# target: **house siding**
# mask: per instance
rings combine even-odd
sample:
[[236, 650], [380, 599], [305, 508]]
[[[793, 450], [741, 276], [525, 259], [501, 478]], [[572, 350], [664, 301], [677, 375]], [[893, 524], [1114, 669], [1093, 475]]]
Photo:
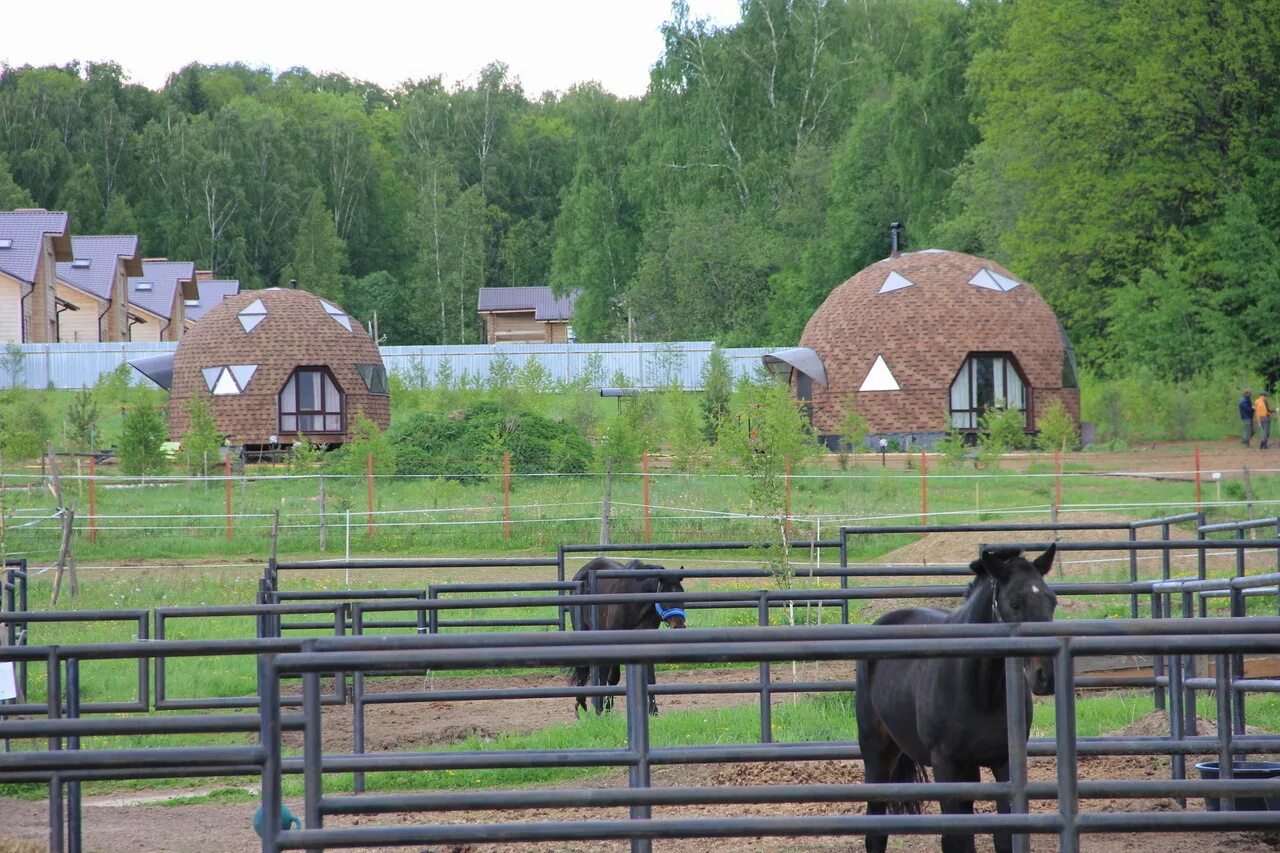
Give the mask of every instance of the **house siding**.
[[10, 277], [0, 273], [0, 343], [23, 343], [23, 331], [22, 320], [24, 312], [29, 310], [22, 302], [23, 287], [21, 283]]
[[160, 317], [137, 307], [133, 306], [132, 310], [134, 314], [144, 319], [146, 323], [135, 323], [130, 328], [130, 340], [137, 342], [160, 342], [168, 339], [161, 336], [162, 328], [167, 321]]
[[57, 297], [77, 307], [76, 311], [64, 310], [57, 317], [58, 339], [60, 343], [87, 343], [98, 342], [102, 339], [99, 317], [104, 308], [102, 301], [76, 289], [60, 283], [57, 287]]

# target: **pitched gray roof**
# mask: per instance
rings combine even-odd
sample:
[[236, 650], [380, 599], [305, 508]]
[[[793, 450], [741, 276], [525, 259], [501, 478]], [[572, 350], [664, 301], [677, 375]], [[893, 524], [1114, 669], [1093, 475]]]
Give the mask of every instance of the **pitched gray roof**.
[[576, 298], [576, 292], [562, 297], [554, 297], [550, 287], [542, 286], [519, 287], [479, 288], [478, 307], [479, 312], [504, 311], [534, 311], [536, 320], [551, 321], [571, 319], [573, 305]]
[[[129, 302], [141, 308], [166, 319], [172, 319], [171, 315], [175, 292], [181, 280], [193, 280], [195, 274], [193, 262], [158, 261], [143, 260], [143, 276], [129, 278]], [[139, 285], [150, 282], [150, 289], [140, 289]]]
[[[120, 235], [116, 236], [75, 236], [71, 237], [74, 261], [57, 263], [57, 275], [59, 279], [69, 285], [108, 301], [113, 297], [112, 289], [115, 281], [116, 263], [122, 258], [137, 261], [139, 252], [139, 238], [135, 235]], [[89, 266], [82, 265], [85, 260]]]
[[68, 214], [64, 212], [52, 212], [41, 210], [18, 210], [0, 212], [0, 245], [8, 242], [8, 248], [0, 248], [0, 271], [27, 283], [34, 283], [44, 236], [50, 234], [65, 236], [68, 228]]
[[237, 280], [205, 280], [197, 282], [199, 301], [193, 304], [189, 303], [184, 305], [184, 318], [192, 321], [197, 320], [209, 310], [217, 305], [227, 297], [239, 293], [241, 283]]

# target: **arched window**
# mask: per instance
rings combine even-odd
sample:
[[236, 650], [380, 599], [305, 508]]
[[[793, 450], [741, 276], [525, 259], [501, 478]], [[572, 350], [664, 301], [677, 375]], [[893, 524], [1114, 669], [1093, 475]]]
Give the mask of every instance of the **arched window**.
[[1021, 412], [1025, 426], [1028, 406], [1028, 390], [1026, 381], [1012, 355], [1008, 353], [970, 353], [953, 380], [950, 390], [950, 412], [952, 425], [960, 429], [978, 429], [980, 416], [989, 408], [1000, 406]]
[[297, 433], [345, 433], [345, 413], [343, 393], [326, 367], [299, 367], [289, 378], [279, 395], [279, 413], [280, 435], [287, 436]]

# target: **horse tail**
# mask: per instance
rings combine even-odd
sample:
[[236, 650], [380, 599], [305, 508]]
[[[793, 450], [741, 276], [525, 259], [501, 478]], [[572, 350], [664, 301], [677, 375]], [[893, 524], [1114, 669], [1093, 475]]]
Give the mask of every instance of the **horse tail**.
[[[925, 783], [929, 781], [926, 769], [918, 764], [903, 751], [894, 766], [889, 779], [890, 783], [908, 783], [912, 782]], [[922, 801], [918, 800], [908, 801], [890, 801], [886, 803], [886, 814], [894, 815], [920, 814], [922, 809]]]

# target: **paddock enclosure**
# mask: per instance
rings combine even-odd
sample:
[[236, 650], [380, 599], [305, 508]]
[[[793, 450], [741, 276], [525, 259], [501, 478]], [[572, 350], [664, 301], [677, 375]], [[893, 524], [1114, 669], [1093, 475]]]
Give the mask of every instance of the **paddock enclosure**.
[[[834, 538], [789, 543], [800, 564], [784, 576], [761, 542], [563, 545], [543, 558], [266, 562], [254, 602], [128, 610], [42, 611], [32, 606], [27, 567], [17, 560], [4, 568], [1, 663], [13, 663], [18, 698], [0, 705], [0, 784], [37, 784], [47, 791], [47, 842], [50, 850], [106, 850], [85, 818], [83, 784], [102, 780], [233, 779], [258, 787], [268, 816], [287, 802], [306, 826], [201, 849], [325, 849], [545, 843], [545, 849], [675, 849], [681, 838], [765, 849], [861, 849], [861, 833], [876, 829], [900, 838], [948, 831], [1014, 831], [1018, 849], [1088, 850], [1115, 833], [1203, 833], [1240, 834], [1280, 830], [1280, 811], [1235, 809], [1280, 792], [1278, 779], [1235, 779], [1234, 762], [1280, 753], [1280, 733], [1259, 724], [1280, 686], [1266, 665], [1280, 650], [1280, 519], [1208, 525], [1200, 513], [1142, 520], [841, 528]], [[1052, 731], [1010, 741], [1012, 776], [1008, 783], [868, 785], [849, 775], [835, 782], [806, 779], [807, 768], [859, 758], [850, 696], [853, 658], [968, 656], [1005, 657], [1011, 729], [1018, 729], [1024, 656], [1052, 658], [1058, 691], [1035, 715], [1053, 719]], [[968, 561], [865, 564], [848, 560], [860, 538], [897, 533], [965, 537], [964, 542], [1042, 550], [1055, 541], [1061, 563], [1048, 577], [1061, 603], [1059, 621], [1032, 625], [872, 627], [870, 615], [917, 601], [946, 606], [965, 595]], [[643, 597], [682, 601], [691, 626], [685, 631], [575, 632], [565, 630], [569, 611], [638, 598], [597, 593], [604, 571], [573, 583], [576, 564], [600, 553], [640, 557], [682, 571], [687, 592]], [[529, 749], [452, 737], [415, 737], [406, 721], [429, 714], [463, 728], [491, 708], [555, 707], [568, 725], [577, 697], [622, 696], [611, 719], [582, 725], [614, 726], [599, 743], [561, 742]], [[668, 743], [654, 736], [664, 719], [646, 714], [650, 692], [677, 713], [732, 701], [752, 715], [751, 738], [734, 740], [705, 729]], [[1159, 732], [1078, 734], [1080, 707], [1100, 691], [1129, 691], [1162, 713]], [[591, 767], [615, 780], [603, 786], [577, 775], [562, 784], [432, 787], [413, 780], [481, 771], [519, 772]], [[848, 713], [844, 738], [817, 740], [785, 736], [793, 697], [819, 697], [830, 714]], [[658, 667], [658, 683], [568, 686], [561, 670], [605, 660]], [[932, 813], [867, 817], [856, 805], [877, 798], [933, 800], [946, 796], [975, 799], [981, 810], [963, 818]], [[58, 623], [128, 626], [129, 642], [50, 644]], [[243, 695], [176, 690], [174, 673], [218, 669]], [[174, 639], [217, 619], [244, 626], [242, 639]], [[1190, 765], [1202, 757], [1218, 761], [1220, 779], [1200, 779]], [[133, 695], [110, 698], [98, 680], [109, 674]], [[1071, 618], [1072, 609], [1102, 608], [1107, 618]], [[981, 809], [1004, 797], [1013, 802], [1010, 815]], [[303, 580], [335, 577], [334, 588], [316, 590]], [[1209, 731], [1198, 709], [1222, 722]], [[403, 581], [445, 576], [488, 580]]]

